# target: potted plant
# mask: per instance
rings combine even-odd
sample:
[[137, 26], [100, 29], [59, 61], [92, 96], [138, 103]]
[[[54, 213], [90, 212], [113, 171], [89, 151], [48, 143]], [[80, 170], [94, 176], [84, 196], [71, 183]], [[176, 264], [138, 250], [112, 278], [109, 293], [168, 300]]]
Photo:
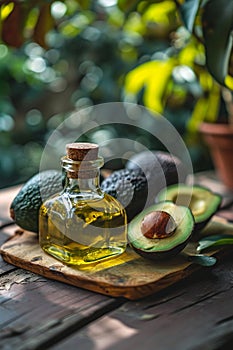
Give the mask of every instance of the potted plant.
[[233, 20], [233, 1], [225, 0], [209, 0], [205, 1], [186, 0], [183, 6], [182, 11], [183, 17], [189, 29], [193, 31], [197, 36], [197, 30], [201, 27], [206, 56], [206, 64], [209, 71], [221, 87], [222, 100], [225, 105], [226, 117], [224, 117], [221, 108], [215, 123], [207, 123], [205, 122], [200, 124], [200, 129], [205, 141], [209, 147], [216, 169], [221, 179], [226, 186], [233, 190], [233, 158], [232, 154], [233, 150], [233, 97], [232, 92], [233, 88], [232, 65], [232, 42]]
[[[180, 66], [189, 65], [200, 81], [204, 82], [200, 84], [201, 88], [208, 97], [201, 97], [202, 101], [193, 106], [193, 112], [187, 126], [192, 126], [194, 130], [199, 130], [210, 149], [217, 172], [225, 185], [233, 190], [233, 158], [232, 154], [233, 148], [233, 102], [232, 98], [233, 82], [232, 36], [233, 24], [233, 0], [174, 0], [176, 7], [176, 11], [181, 15], [182, 21], [185, 26], [196, 40], [191, 48], [192, 52], [199, 43], [204, 46], [205, 60], [205, 67], [214, 79], [214, 83], [210, 80], [210, 85], [204, 81], [210, 78], [199, 70], [204, 69], [200, 64], [195, 71], [195, 62], [196, 57], [192, 57], [185, 44], [181, 50], [173, 50], [174, 54], [161, 63], [158, 59], [138, 67], [133, 71], [129, 73], [129, 79], [126, 80], [126, 87], [130, 93], [137, 94], [143, 89], [145, 103], [148, 107], [166, 115], [166, 111], [162, 102], [167, 93], [166, 90], [170, 82], [169, 80], [174, 71], [174, 67]], [[149, 99], [147, 90], [151, 92], [151, 85], [154, 85], [154, 98]], [[163, 0], [154, 0], [153, 3], [157, 3], [158, 7], [164, 3]], [[130, 3], [138, 6], [139, 1], [131, 1]], [[153, 66], [154, 72], [149, 74], [148, 71]], [[199, 108], [203, 101], [204, 108]], [[141, 77], [146, 72], [144, 80]], [[207, 84], [212, 86], [210, 88], [206, 88]], [[126, 0], [119, 1], [126, 4]], [[157, 85], [153, 84], [156, 78]], [[171, 94], [169, 97], [171, 102]]]

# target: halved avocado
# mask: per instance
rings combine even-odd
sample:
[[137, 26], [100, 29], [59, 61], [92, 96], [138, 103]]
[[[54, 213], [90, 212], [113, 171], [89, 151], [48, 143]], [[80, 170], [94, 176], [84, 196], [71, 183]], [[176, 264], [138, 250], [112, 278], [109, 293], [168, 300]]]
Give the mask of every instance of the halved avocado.
[[158, 195], [156, 199], [158, 202], [163, 201], [169, 200], [178, 205], [188, 206], [192, 212], [195, 222], [195, 232], [204, 228], [211, 218], [217, 211], [221, 204], [222, 198], [220, 195], [213, 192], [209, 189], [198, 185], [191, 186], [183, 184], [176, 184], [168, 187], [162, 190]]
[[[184, 249], [191, 237], [194, 225], [194, 218], [189, 208], [184, 206], [178, 206], [168, 200], [151, 206], [144, 210], [131, 221], [128, 227], [128, 239], [130, 244], [137, 253], [144, 257], [155, 260], [160, 259], [165, 259], [174, 256]], [[174, 221], [176, 226], [172, 233], [165, 236], [161, 235], [161, 238], [148, 238], [142, 232], [142, 224], [146, 217], [151, 213], [155, 213], [158, 212], [165, 212], [169, 214]]]

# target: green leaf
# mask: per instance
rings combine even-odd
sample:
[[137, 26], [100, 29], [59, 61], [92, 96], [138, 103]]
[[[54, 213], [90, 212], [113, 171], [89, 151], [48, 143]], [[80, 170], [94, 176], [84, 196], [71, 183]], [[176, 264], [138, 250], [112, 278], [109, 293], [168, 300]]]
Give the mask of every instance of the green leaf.
[[199, 0], [186, 0], [182, 6], [181, 4], [180, 10], [181, 16], [184, 23], [184, 24], [189, 31], [192, 32], [193, 30], [195, 19], [199, 8], [200, 2]]
[[145, 9], [149, 6], [154, 3], [159, 3], [164, 1], [166, 0], [149, 0], [145, 1], [141, 0], [118, 0], [117, 3], [118, 7], [123, 11], [129, 13], [133, 11], [137, 10], [138, 5], [143, 5], [142, 7]]
[[204, 7], [202, 19], [204, 42], [206, 53], [206, 60], [207, 66], [210, 72], [217, 81], [221, 84], [226, 86], [233, 91], [233, 78], [228, 73], [228, 69], [233, 41], [232, 39], [233, 21], [233, 1], [225, 0], [209, 0]]
[[86, 10], [89, 9], [90, 5], [90, 0], [77, 0], [77, 1], [79, 4], [81, 8]]
[[146, 107], [159, 113], [163, 113], [164, 105], [163, 99], [166, 91], [169, 80], [171, 77], [172, 71], [177, 62], [175, 58], [170, 58], [165, 61], [151, 61], [140, 65], [131, 71], [126, 75], [124, 89], [126, 97], [135, 96], [143, 89], [143, 102]]
[[140, 1], [136, 0], [118, 0], [117, 4], [119, 8], [123, 11], [131, 11], [135, 10]]
[[216, 263], [217, 259], [215, 257], [202, 254], [200, 254], [197, 250], [197, 244], [199, 243], [193, 242], [187, 245], [181, 253], [181, 255], [193, 263], [203, 266], [212, 266]]
[[201, 5], [203, 8], [207, 3], [208, 2], [212, 0], [210, 0], [202, 0]]
[[13, 10], [14, 8], [14, 2], [8, 2], [10, 3], [2, 4], [0, 12], [1, 12], [1, 20], [5, 20]]
[[229, 235], [215, 235], [201, 239], [198, 243], [197, 251], [200, 252], [205, 249], [212, 247], [227, 245], [229, 245], [233, 244], [233, 237]]
[[201, 254], [195, 254], [197, 255], [189, 256], [189, 260], [192, 261], [192, 262], [202, 266], [208, 267], [212, 266], [216, 264], [217, 260], [215, 257]]

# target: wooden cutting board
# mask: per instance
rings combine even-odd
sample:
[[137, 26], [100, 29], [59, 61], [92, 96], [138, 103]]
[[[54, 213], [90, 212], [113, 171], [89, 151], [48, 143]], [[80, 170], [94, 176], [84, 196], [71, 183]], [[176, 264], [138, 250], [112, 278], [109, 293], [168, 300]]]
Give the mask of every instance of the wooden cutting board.
[[[38, 243], [38, 237], [33, 233], [24, 231], [5, 242], [1, 248], [1, 253], [5, 261], [16, 266], [55, 280], [59, 281], [114, 297], [124, 297], [133, 300], [147, 296], [156, 292], [185, 278], [200, 267], [192, 263], [186, 258], [181, 255], [163, 262], [157, 262], [142, 258], [130, 248], [120, 256], [111, 260], [107, 260], [97, 264], [90, 269], [80, 269], [67, 266], [43, 252]], [[222, 223], [212, 221], [208, 228], [209, 232], [213, 231], [233, 234], [233, 225], [229, 226]]]

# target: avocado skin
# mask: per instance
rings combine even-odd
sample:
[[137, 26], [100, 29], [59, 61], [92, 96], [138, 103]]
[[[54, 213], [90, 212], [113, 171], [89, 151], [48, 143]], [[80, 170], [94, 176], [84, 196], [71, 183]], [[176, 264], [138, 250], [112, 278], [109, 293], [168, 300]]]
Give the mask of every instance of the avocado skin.
[[205, 220], [201, 222], [197, 223], [195, 221], [194, 232], [194, 233], [198, 233], [200, 231], [204, 229], [211, 219], [215, 214], [214, 212], [213, 214], [212, 214]]
[[[186, 177], [185, 170], [181, 161], [179, 158], [174, 156], [167, 152], [161, 151], [155, 151], [144, 151], [134, 155], [127, 162], [125, 166], [127, 169], [132, 170], [140, 169], [144, 172], [146, 176], [153, 174], [154, 178], [153, 182], [157, 187], [158, 191], [160, 186], [162, 186], [160, 176], [161, 178], [161, 168], [164, 174], [166, 182], [166, 186], [180, 182], [184, 182]], [[160, 174], [157, 177], [156, 174]]]
[[185, 242], [183, 242], [172, 249], [168, 250], [170, 251], [158, 252], [151, 252], [149, 253], [133, 246], [132, 244], [130, 245], [136, 253], [145, 258], [148, 259], [152, 260], [157, 261], [169, 259], [174, 257], [184, 249], [189, 241], [191, 240], [191, 235], [189, 236]]
[[128, 220], [129, 221], [143, 209], [146, 203], [148, 190], [147, 180], [144, 173], [140, 169], [132, 170], [124, 169], [114, 171], [111, 175], [104, 180], [101, 185], [101, 189], [106, 193], [112, 196], [118, 200], [124, 207], [126, 211]]
[[64, 176], [62, 173], [56, 170], [46, 170], [35, 175], [30, 179], [26, 182], [14, 199], [11, 204], [10, 209], [11, 216], [17, 225], [26, 230], [38, 233], [38, 216], [40, 207], [43, 201], [58, 192], [63, 188]]
[[[184, 179], [178, 178], [178, 169], [181, 169], [182, 165], [181, 161], [176, 157], [172, 157], [169, 153], [160, 151], [146, 151], [137, 154], [130, 158], [126, 164], [126, 169], [123, 169], [115, 171], [106, 179], [102, 182], [101, 187], [104, 192], [109, 194], [120, 201], [121, 204], [125, 207], [128, 219], [130, 221], [140, 212], [146, 207], [154, 204], [156, 196], [164, 187], [175, 184]], [[179, 171], [179, 175], [186, 172]]]

